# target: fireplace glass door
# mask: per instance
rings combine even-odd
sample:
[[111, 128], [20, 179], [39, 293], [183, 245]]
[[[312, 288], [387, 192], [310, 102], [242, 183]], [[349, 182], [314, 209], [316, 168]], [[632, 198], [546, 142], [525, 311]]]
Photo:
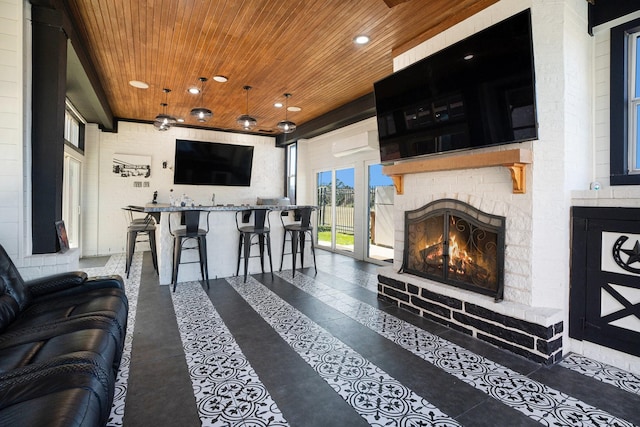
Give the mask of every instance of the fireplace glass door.
[[502, 299], [504, 262], [504, 218], [483, 213], [468, 205], [458, 201], [445, 199], [429, 204], [422, 208], [405, 213], [405, 245], [403, 271], [481, 293], [494, 296], [498, 299]]

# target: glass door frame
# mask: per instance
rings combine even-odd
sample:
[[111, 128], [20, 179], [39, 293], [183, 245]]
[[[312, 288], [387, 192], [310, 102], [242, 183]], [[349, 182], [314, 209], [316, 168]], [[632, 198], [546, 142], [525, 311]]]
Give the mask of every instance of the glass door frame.
[[[63, 190], [62, 215], [69, 238], [70, 247], [79, 249], [81, 254], [82, 230], [82, 216], [81, 212], [82, 208], [83, 164], [83, 156], [78, 155], [73, 149], [68, 149], [65, 145], [63, 176]], [[77, 167], [75, 179], [71, 183], [71, 166], [72, 162]]]
[[[364, 188], [366, 192], [365, 201], [363, 205], [363, 214], [366, 219], [365, 223], [365, 227], [363, 231], [364, 235], [363, 242], [363, 260], [367, 262], [383, 266], [389, 265], [389, 262], [382, 260], [370, 257], [370, 233], [371, 227], [370, 204], [370, 192], [369, 185], [371, 177], [370, 176], [370, 167], [381, 163], [378, 161], [369, 160], [364, 162]], [[391, 231], [395, 234], [395, 229]]]
[[[360, 250], [359, 243], [360, 239], [358, 235], [360, 230], [357, 229], [355, 216], [357, 213], [357, 204], [354, 196], [354, 209], [353, 213], [354, 231], [354, 237], [353, 250], [348, 250], [340, 249], [337, 244], [336, 239], [337, 234], [336, 229], [337, 206], [336, 205], [336, 194], [337, 172], [341, 170], [352, 170], [354, 181], [354, 195], [355, 195], [357, 184], [357, 173], [358, 169], [353, 165], [343, 165], [335, 167], [325, 168], [314, 170], [314, 185], [315, 203], [318, 204], [318, 175], [322, 173], [331, 172], [331, 241], [329, 246], [319, 244], [318, 238], [319, 226], [316, 227], [315, 239], [316, 247], [328, 251], [338, 253], [352, 257], [358, 258]], [[320, 212], [318, 209], [318, 217]]]
[[[335, 169], [324, 169], [320, 170], [314, 171], [315, 203], [318, 204], [318, 211], [315, 238], [315, 243], [318, 248], [331, 251], [335, 251], [335, 221], [332, 220], [335, 218]], [[330, 197], [331, 198], [330, 203], [331, 208], [330, 212], [331, 222], [330, 234], [331, 238], [328, 246], [322, 245], [320, 244], [320, 240], [318, 235], [320, 232], [320, 223], [319, 225], [320, 213], [322, 208], [318, 202], [319, 189], [318, 180], [318, 176], [323, 173], [328, 173], [331, 175], [330, 180], [331, 184]]]

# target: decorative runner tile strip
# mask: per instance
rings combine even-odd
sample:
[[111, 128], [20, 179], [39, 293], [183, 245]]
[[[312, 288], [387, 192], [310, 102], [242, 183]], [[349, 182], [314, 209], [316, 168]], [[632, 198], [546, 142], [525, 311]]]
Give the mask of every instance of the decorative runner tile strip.
[[588, 358], [578, 354], [570, 353], [558, 364], [564, 367], [578, 372], [607, 384], [613, 385], [623, 390], [640, 396], [640, 376], [609, 365]]
[[234, 277], [226, 279], [234, 288], [271, 327], [348, 403], [372, 426], [459, 426], [457, 422], [443, 413], [433, 405], [402, 384], [339, 340], [252, 278], [243, 283], [243, 278]]
[[215, 309], [198, 281], [181, 283], [172, 297], [176, 316], [200, 418], [203, 426], [229, 426], [242, 425], [265, 426], [289, 426], [284, 417], [242, 352], [232, 335]]
[[113, 427], [118, 427], [123, 425], [123, 421], [128, 382], [130, 367], [132, 343], [135, 324], [136, 312], [143, 258], [143, 252], [134, 253], [129, 278], [126, 277], [125, 268], [126, 261], [125, 254], [118, 254], [111, 256], [104, 267], [98, 267], [83, 269], [89, 276], [112, 275], [119, 275], [124, 279], [126, 296], [127, 295], [129, 308], [127, 322], [127, 329], [121, 361], [115, 384], [115, 393], [110, 415], [106, 426]]
[[531, 379], [463, 348], [351, 297], [325, 284], [318, 278], [313, 279], [303, 274], [292, 277], [291, 270], [276, 274], [321, 301], [441, 369], [501, 402], [515, 409], [546, 426], [570, 425], [577, 426], [632, 426], [634, 425], [559, 391]]

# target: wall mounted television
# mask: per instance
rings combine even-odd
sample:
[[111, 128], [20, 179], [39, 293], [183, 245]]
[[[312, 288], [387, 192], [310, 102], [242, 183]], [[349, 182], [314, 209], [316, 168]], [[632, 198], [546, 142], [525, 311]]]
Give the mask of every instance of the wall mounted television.
[[232, 186], [250, 186], [251, 182], [252, 165], [254, 146], [249, 146], [176, 139], [174, 170], [174, 184]]
[[375, 83], [374, 89], [381, 159], [383, 163], [432, 154], [537, 139], [537, 123], [533, 49], [530, 10], [527, 9], [413, 64]]

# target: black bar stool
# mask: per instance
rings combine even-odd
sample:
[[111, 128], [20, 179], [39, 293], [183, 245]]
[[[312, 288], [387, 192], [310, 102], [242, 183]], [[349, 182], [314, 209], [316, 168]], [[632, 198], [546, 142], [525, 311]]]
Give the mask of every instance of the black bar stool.
[[290, 211], [284, 211], [281, 215], [281, 220], [284, 231], [280, 271], [282, 271], [283, 262], [285, 253], [285, 247], [288, 235], [291, 243], [292, 267], [292, 275], [295, 276], [297, 250], [299, 246], [301, 261], [301, 267], [304, 268], [304, 255], [305, 243], [307, 234], [309, 235], [311, 246], [311, 251], [313, 258], [315, 273], [317, 275], [317, 268], [316, 263], [313, 230], [311, 223], [311, 218], [312, 212], [317, 208], [313, 207], [302, 207], [293, 210], [294, 218], [294, 222], [284, 223], [284, 217], [289, 215]]
[[[173, 291], [175, 292], [177, 284], [178, 271], [183, 250], [193, 250], [197, 249], [199, 254], [199, 261], [182, 262], [186, 264], [199, 262], [201, 274], [207, 285], [207, 289], [210, 289], [208, 270], [206, 237], [209, 230], [209, 211], [193, 210], [184, 210], [186, 211], [173, 212], [181, 215], [180, 223], [186, 226], [178, 229], [172, 229], [171, 215], [169, 218], [169, 232], [174, 238], [172, 277]], [[206, 213], [206, 228], [200, 228], [200, 216], [202, 212]], [[196, 241], [196, 246], [185, 246], [183, 244], [190, 240]]]
[[[241, 259], [244, 258], [244, 282], [246, 282], [251, 246], [257, 244], [259, 248], [262, 272], [264, 273], [264, 247], [266, 241], [267, 250], [269, 258], [269, 264], [272, 278], [273, 280], [273, 272], [271, 251], [269, 209], [265, 209], [256, 208], [236, 212], [236, 225], [239, 232], [238, 261], [237, 266], [236, 277], [239, 273]], [[252, 242], [253, 237], [258, 236], [258, 242]], [[250, 224], [253, 216], [253, 225]]]
[[[158, 271], [155, 233], [156, 227], [156, 223], [152, 215], [144, 213], [144, 208], [135, 206], [128, 206], [123, 209], [127, 216], [128, 221], [127, 232], [126, 261], [125, 270], [127, 278], [129, 277], [130, 269], [135, 248], [137, 242], [149, 242], [152, 255], [152, 259], [155, 270]], [[147, 236], [147, 240], [137, 240], [141, 236]], [[136, 216], [136, 213], [141, 213], [145, 216]]]

